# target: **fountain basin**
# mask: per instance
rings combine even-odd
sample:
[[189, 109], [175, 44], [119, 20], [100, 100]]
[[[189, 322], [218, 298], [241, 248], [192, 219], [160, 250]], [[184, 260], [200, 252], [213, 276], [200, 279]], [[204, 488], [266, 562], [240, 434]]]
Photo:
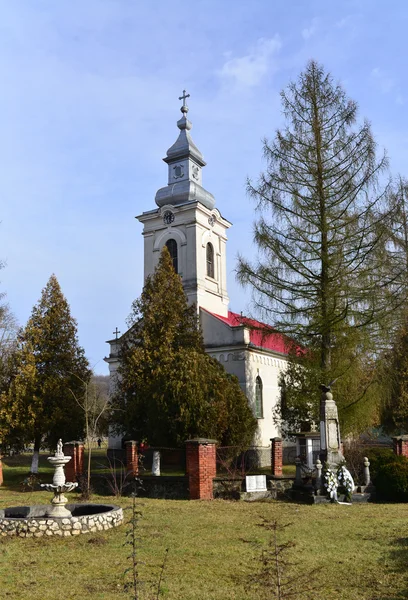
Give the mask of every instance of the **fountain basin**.
[[72, 517], [62, 517], [46, 516], [51, 506], [47, 505], [38, 505], [7, 508], [0, 510], [0, 536], [36, 537], [51, 536], [67, 537], [107, 530], [123, 524], [123, 509], [115, 505], [105, 504], [80, 504], [66, 504], [67, 508], [71, 511]]

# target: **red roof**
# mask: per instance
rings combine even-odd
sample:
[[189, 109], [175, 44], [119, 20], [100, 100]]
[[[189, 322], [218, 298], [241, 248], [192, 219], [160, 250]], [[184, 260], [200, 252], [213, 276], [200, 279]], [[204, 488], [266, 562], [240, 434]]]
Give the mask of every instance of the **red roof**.
[[228, 313], [228, 318], [214, 313], [209, 313], [211, 314], [225, 323], [232, 327], [243, 326], [248, 327], [250, 331], [250, 342], [255, 346], [278, 352], [284, 354], [288, 354], [290, 342], [288, 338], [277, 332], [270, 326], [256, 320], [245, 317], [230, 311]]

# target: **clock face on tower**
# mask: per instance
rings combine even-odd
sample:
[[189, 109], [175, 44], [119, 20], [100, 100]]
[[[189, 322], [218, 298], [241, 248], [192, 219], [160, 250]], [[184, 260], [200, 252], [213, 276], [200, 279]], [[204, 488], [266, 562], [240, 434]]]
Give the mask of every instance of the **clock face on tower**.
[[168, 225], [169, 225], [174, 222], [174, 214], [170, 211], [166, 211], [163, 216], [163, 222]]

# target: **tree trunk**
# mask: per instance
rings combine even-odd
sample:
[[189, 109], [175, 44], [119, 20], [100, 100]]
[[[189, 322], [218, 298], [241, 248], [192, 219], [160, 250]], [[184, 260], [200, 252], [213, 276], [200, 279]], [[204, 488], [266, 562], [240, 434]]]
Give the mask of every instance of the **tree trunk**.
[[88, 437], [87, 439], [88, 453], [87, 474], [87, 488], [88, 494], [90, 497], [91, 483], [91, 465], [92, 449], [91, 444], [92, 440]]
[[36, 435], [34, 442], [34, 449], [31, 466], [30, 472], [33, 474], [38, 474], [39, 460], [39, 454], [41, 442], [41, 437], [40, 435]]
[[328, 313], [329, 287], [329, 251], [328, 234], [327, 211], [327, 205], [324, 188], [325, 183], [322, 152], [322, 140], [321, 131], [322, 125], [317, 101], [318, 95], [318, 91], [314, 80], [314, 87], [311, 93], [311, 101], [313, 109], [313, 126], [314, 140], [316, 152], [316, 188], [319, 204], [320, 233], [321, 237], [320, 260], [321, 266], [320, 285], [321, 305], [320, 324], [322, 333], [321, 338], [321, 369], [323, 373], [330, 369], [331, 361], [331, 334], [329, 322], [330, 318]]

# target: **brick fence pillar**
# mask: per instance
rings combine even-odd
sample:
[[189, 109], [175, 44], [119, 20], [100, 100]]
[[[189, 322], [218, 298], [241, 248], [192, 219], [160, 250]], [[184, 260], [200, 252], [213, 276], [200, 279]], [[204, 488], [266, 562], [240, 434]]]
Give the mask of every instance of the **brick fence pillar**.
[[66, 456], [70, 456], [71, 460], [66, 464], [64, 468], [66, 480], [69, 482], [76, 482], [76, 465], [75, 467], [76, 459], [76, 455], [75, 442], [68, 442], [64, 444], [63, 451]]
[[403, 456], [408, 457], [408, 435], [401, 435], [403, 436], [394, 437], [392, 438], [393, 444], [393, 450], [396, 455], [400, 455]]
[[84, 473], [84, 442], [75, 441], [64, 443], [64, 454], [67, 456], [71, 456], [71, 460], [65, 465], [65, 474], [67, 482], [76, 482], [78, 478]]
[[216, 447], [217, 441], [203, 438], [199, 438], [186, 441], [186, 471], [189, 481], [189, 487], [190, 499], [213, 499], [213, 480], [216, 476]]
[[82, 442], [75, 442], [76, 456], [76, 476], [78, 477], [83, 475], [84, 473], [84, 443]]
[[0, 487], [3, 483], [3, 468], [1, 458], [1, 453], [0, 455]]
[[282, 476], [283, 471], [282, 470], [283, 461], [282, 454], [282, 438], [276, 437], [271, 439], [271, 471], [272, 475], [277, 476]]
[[127, 472], [132, 476], [136, 477], [138, 474], [138, 452], [137, 441], [131, 440], [125, 442], [126, 450], [126, 458]]

